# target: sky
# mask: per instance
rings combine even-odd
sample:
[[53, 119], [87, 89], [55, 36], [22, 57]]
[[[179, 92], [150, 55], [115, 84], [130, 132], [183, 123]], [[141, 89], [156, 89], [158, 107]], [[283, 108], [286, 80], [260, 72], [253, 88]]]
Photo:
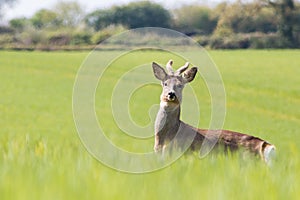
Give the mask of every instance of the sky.
[[[49, 9], [53, 8], [55, 4], [62, 1], [66, 2], [71, 1], [76, 1], [81, 4], [86, 11], [90, 12], [96, 9], [104, 8], [108, 8], [114, 5], [122, 5], [138, 0], [17, 0], [13, 7], [9, 8], [10, 7], [4, 7], [4, 17], [3, 21], [7, 21], [13, 18], [24, 17], [30, 17], [37, 11], [43, 8]], [[152, 0], [152, 2], [158, 3], [162, 5], [168, 9], [179, 7], [182, 5], [195, 3], [208, 4], [219, 2], [222, 0]]]

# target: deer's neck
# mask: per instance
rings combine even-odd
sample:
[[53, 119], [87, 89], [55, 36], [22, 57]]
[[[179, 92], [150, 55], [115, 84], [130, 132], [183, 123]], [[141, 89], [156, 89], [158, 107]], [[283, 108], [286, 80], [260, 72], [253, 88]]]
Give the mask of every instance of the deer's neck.
[[157, 115], [155, 125], [155, 133], [161, 135], [176, 135], [177, 131], [179, 128], [181, 122], [180, 119], [180, 106], [176, 106], [175, 108], [170, 109], [166, 107], [162, 106], [161, 105]]

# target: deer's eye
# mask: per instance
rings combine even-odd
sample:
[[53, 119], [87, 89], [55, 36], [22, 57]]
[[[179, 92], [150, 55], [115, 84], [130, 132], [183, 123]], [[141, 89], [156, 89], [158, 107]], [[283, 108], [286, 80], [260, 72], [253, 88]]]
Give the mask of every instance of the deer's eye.
[[182, 88], [184, 86], [180, 84], [176, 86], [179, 88]]
[[162, 85], [167, 86], [168, 84], [166, 82]]

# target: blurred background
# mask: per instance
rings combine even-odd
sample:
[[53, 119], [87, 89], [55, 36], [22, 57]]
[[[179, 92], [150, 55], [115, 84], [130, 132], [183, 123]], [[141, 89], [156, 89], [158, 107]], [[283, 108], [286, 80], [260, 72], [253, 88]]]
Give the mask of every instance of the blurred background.
[[206, 0], [202, 1], [164, 1], [160, 0], [150, 1], [125, 0], [119, 1], [86, 1], [82, 0], [72, 1], [65, 1], [47, 0], [43, 1], [27, 0], [0, 0], [0, 49], [55, 50], [63, 50], [92, 49], [98, 44], [112, 35], [128, 29], [143, 27], [162, 27], [177, 30], [193, 38], [202, 45], [210, 49], [244, 49], [251, 48], [255, 49], [270, 48], [300, 48], [300, 1], [296, 0], [233, 0], [223, 1], [219, 0], [211, 1]]

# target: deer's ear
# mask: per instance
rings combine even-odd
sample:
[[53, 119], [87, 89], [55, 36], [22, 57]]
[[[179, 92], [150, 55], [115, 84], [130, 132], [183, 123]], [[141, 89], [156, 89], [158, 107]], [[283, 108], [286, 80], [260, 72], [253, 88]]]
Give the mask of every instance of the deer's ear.
[[163, 81], [167, 78], [167, 74], [163, 68], [156, 63], [154, 61], [152, 64], [153, 71], [156, 78], [162, 81]]
[[196, 75], [198, 69], [196, 68], [198, 67], [192, 67], [192, 68], [185, 71], [182, 76], [183, 76], [184, 81], [187, 83], [193, 81]]

